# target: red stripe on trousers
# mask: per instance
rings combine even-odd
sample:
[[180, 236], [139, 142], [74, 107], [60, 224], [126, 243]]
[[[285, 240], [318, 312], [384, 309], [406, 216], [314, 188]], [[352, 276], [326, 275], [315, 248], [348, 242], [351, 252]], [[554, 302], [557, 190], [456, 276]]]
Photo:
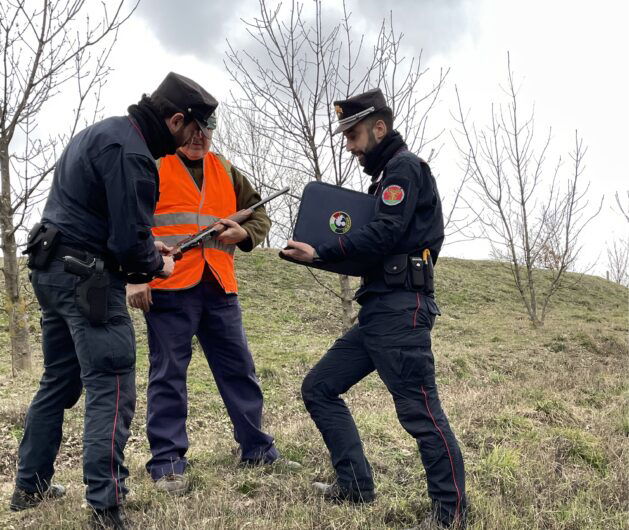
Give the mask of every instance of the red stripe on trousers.
[[424, 395], [426, 407], [431, 418], [433, 423], [438, 431], [443, 441], [447, 451], [451, 466], [452, 474], [454, 483], [457, 493], [457, 502], [455, 514], [455, 518], [458, 518], [460, 515], [460, 509], [461, 495], [456, 479], [453, 460], [451, 454], [450, 449], [447, 442], [445, 437], [442, 431], [437, 424], [428, 404], [428, 396], [422, 384], [421, 390]]
[[116, 402], [115, 413], [112, 432], [111, 445], [111, 458], [110, 463], [112, 479], [114, 480], [115, 486], [116, 504], [119, 504], [118, 481], [114, 469], [115, 436], [118, 414], [119, 405], [120, 389], [120, 384], [119, 377], [120, 376], [116, 375]]
[[416, 320], [418, 312], [421, 306], [420, 296], [419, 295], [419, 291], [417, 294], [417, 307], [414, 313], [413, 320], [413, 328], [417, 327], [416, 326]]

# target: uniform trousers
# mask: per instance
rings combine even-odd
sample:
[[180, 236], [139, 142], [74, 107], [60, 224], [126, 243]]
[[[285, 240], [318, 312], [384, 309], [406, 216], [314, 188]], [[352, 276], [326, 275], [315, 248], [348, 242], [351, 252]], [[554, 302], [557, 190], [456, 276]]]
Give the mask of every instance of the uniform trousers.
[[147, 394], [147, 430], [152, 456], [146, 466], [154, 481], [170, 473], [182, 474], [187, 466], [186, 454], [189, 444], [186, 427], [188, 409], [187, 388], [187, 370], [192, 356], [192, 338], [196, 335], [202, 348], [234, 428], [235, 441], [240, 445], [242, 461], [247, 463], [271, 463], [279, 457], [273, 438], [262, 430], [263, 395], [256, 375], [254, 363], [243, 328], [241, 311], [237, 294], [226, 294], [216, 281], [203, 281], [193, 287], [177, 291], [157, 290], [152, 291], [153, 304], [146, 317], [150, 357], [149, 380]]
[[435, 372], [430, 333], [439, 310], [433, 298], [416, 292], [394, 291], [383, 294], [369, 294], [364, 297], [357, 324], [338, 340], [306, 376], [302, 386], [302, 394], [306, 407], [321, 433], [330, 453], [339, 484], [344, 490], [373, 491], [374, 485], [371, 467], [365, 455], [356, 425], [348, 408], [340, 396], [375, 369], [392, 396], [398, 419], [403, 427], [417, 442], [426, 474], [429, 495], [433, 502], [435, 514], [444, 525], [464, 520], [466, 507], [464, 466], [461, 451], [440, 403], [435, 380]]
[[109, 321], [103, 325], [93, 325], [79, 312], [75, 299], [75, 286], [79, 277], [63, 271], [63, 262], [54, 260], [45, 271], [32, 271], [31, 281], [41, 308], [41, 318], [44, 371], [36, 394], [28, 410], [23, 438], [19, 446], [16, 485], [27, 492], [46, 491], [50, 485], [54, 470], [54, 463], [61, 444], [64, 411], [76, 405], [84, 387], [86, 392], [83, 437], [83, 479], [86, 486], [86, 500], [94, 509], [103, 509], [120, 504], [127, 492], [125, 480], [129, 473], [123, 462], [123, 451], [129, 435], [129, 426], [133, 417], [135, 405], [135, 341], [133, 328], [126, 306], [124, 281], [112, 275], [108, 301]]

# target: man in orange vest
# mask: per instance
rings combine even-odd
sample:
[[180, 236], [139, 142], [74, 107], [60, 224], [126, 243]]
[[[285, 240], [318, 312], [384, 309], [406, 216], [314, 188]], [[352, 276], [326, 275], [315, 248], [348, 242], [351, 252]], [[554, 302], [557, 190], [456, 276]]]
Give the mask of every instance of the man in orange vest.
[[264, 209], [259, 207], [242, 226], [225, 218], [239, 210], [250, 206], [260, 200], [260, 196], [242, 174], [221, 156], [208, 151], [217, 119], [213, 115], [208, 122], [208, 128], [198, 133], [174, 155], [159, 160], [160, 194], [154, 217], [153, 236], [169, 246], [219, 220], [227, 227], [221, 235], [184, 254], [170, 278], [140, 285], [127, 285], [128, 305], [144, 310], [147, 325], [150, 360], [147, 406], [147, 430], [152, 456], [146, 466], [158, 489], [174, 494], [184, 493], [188, 487], [186, 475], [188, 440], [185, 427], [187, 414], [186, 374], [192, 351], [191, 342], [194, 335], [198, 338], [234, 427], [235, 438], [240, 446], [242, 463], [252, 465], [272, 463], [280, 457], [272, 437], [261, 430], [263, 398], [242, 324], [234, 262], [234, 252], [237, 245], [242, 251], [250, 251], [264, 240], [272, 224]]

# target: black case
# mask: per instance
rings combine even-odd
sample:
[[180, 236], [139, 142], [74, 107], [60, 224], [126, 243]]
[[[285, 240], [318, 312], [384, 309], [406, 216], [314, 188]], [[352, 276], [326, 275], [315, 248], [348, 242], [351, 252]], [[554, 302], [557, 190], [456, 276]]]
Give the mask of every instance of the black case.
[[[294, 240], [304, 242], [316, 247], [321, 244], [329, 242], [337, 243], [339, 235], [352, 233], [372, 220], [375, 214], [375, 196], [325, 183], [314, 181], [307, 184], [304, 189], [293, 235]], [[348, 260], [337, 263], [318, 263], [306, 264], [289, 258], [280, 254], [283, 259], [296, 263], [340, 274], [355, 276], [361, 276], [369, 272], [373, 268], [374, 264]]]

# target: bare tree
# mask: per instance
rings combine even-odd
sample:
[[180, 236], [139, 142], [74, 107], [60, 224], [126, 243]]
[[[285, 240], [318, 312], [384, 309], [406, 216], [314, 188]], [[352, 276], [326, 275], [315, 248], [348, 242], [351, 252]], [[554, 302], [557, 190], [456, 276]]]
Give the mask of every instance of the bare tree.
[[[457, 88], [458, 113], [456, 117], [460, 130], [453, 137], [462, 157], [464, 167], [469, 168], [475, 200], [468, 203], [480, 221], [481, 235], [490, 242], [493, 256], [508, 263], [517, 289], [531, 321], [536, 326], [543, 325], [550, 301], [565, 279], [565, 272], [574, 267], [581, 248], [580, 237], [584, 228], [600, 211], [603, 202], [591, 209], [587, 198], [589, 184], [583, 188], [581, 184], [586, 148], [576, 132], [574, 150], [570, 153], [571, 173], [563, 187], [560, 183], [561, 157], [554, 167], [547, 169], [547, 155], [551, 142], [551, 131], [536, 145], [534, 112], [522, 119], [516, 85], [508, 54], [508, 81], [506, 89], [507, 103], [503, 106], [492, 106], [489, 125], [479, 130], [466, 118]], [[541, 267], [549, 270], [543, 274], [539, 271]]]
[[[303, 4], [293, 1], [286, 6], [269, 7], [266, 0], [259, 0], [259, 16], [245, 24], [252, 41], [251, 48], [238, 50], [229, 41], [226, 66], [238, 87], [233, 109], [236, 115], [246, 120], [250, 110], [257, 114], [255, 129], [258, 137], [267, 139], [263, 161], [271, 166], [283, 185], [283, 179], [290, 179], [297, 194], [309, 180], [324, 180], [339, 185], [364, 189], [360, 170], [345, 150], [343, 135], [333, 136], [336, 119], [333, 109], [333, 102], [377, 86], [381, 87], [397, 117], [396, 126], [406, 137], [410, 147], [419, 152], [428, 148], [440, 134], [429, 135], [428, 118], [446, 78], [447, 71], [438, 72], [429, 84], [424, 83], [428, 71], [421, 66], [421, 55], [405, 55], [402, 50], [402, 36], [394, 30], [392, 16], [383, 22], [373, 45], [366, 44], [364, 36], [355, 34], [345, 2], [340, 20], [331, 24], [322, 16], [322, 0], [315, 0], [312, 13], [305, 13]], [[340, 276], [341, 299], [343, 308], [343, 324], [347, 329], [353, 321], [351, 285], [348, 277]], [[296, 210], [296, 204], [291, 203], [291, 212]]]
[[[245, 174], [254, 187], [264, 195], [278, 190], [287, 185], [294, 189], [299, 189], [299, 177], [296, 171], [287, 165], [287, 161], [281, 158], [278, 152], [272, 146], [273, 140], [268, 135], [260, 134], [259, 115], [255, 110], [242, 104], [235, 108], [229, 104], [220, 104], [220, 122], [213, 138], [213, 145], [220, 152], [228, 155], [240, 171]], [[274, 222], [265, 242], [267, 246], [277, 246], [281, 241], [285, 241], [292, 231], [300, 197], [290, 192], [265, 205], [266, 211]]]
[[[0, 185], [0, 232], [3, 257], [2, 271], [6, 289], [5, 306], [9, 321], [13, 373], [30, 367], [30, 352], [25, 302], [21, 290], [20, 263], [17, 256], [19, 237], [34, 210], [46, 195], [46, 184], [54, 169], [59, 151], [80, 126], [94, 121], [99, 112], [99, 94], [109, 72], [107, 62], [120, 26], [131, 14], [123, 14], [123, 1], [100, 5], [100, 11], [86, 0], [5, 0], [0, 5]], [[42, 132], [39, 123], [52, 100], [60, 100], [62, 92], [65, 98], [71, 97], [69, 123], [64, 131]]]
[[[627, 228], [629, 225], [624, 225], [623, 236], [614, 240], [611, 245], [607, 244], [608, 268], [608, 279], [622, 285], [629, 286], [629, 238], [627, 235]], [[627, 204], [623, 204], [619, 192], [615, 193], [616, 204], [619, 212], [629, 224], [629, 191], [626, 193]]]
[[622, 285], [629, 286], [629, 239], [625, 237], [613, 241], [611, 246], [608, 245], [607, 249], [608, 263], [609, 279], [614, 282]]
[[619, 193], [616, 191], [615, 197], [617, 206], [621, 215], [625, 218], [625, 219], [629, 224], [629, 189], [626, 193], [626, 198], [627, 204], [623, 204]]

